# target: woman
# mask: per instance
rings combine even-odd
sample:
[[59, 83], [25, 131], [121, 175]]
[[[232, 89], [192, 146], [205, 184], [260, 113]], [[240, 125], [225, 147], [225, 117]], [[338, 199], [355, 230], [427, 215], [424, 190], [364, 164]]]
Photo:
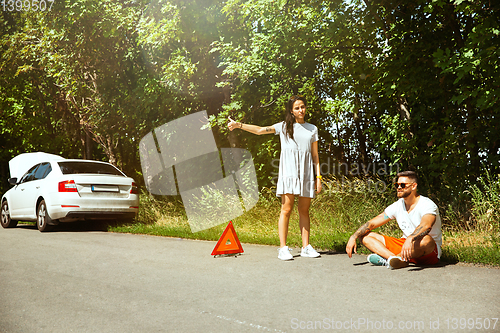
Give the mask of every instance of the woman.
[[273, 133], [280, 136], [281, 150], [278, 181], [277, 186], [277, 196], [281, 197], [282, 204], [279, 222], [279, 230], [280, 246], [278, 258], [282, 260], [290, 260], [294, 258], [286, 244], [290, 216], [294, 205], [295, 196], [298, 196], [299, 225], [302, 238], [302, 244], [301, 257], [319, 257], [320, 255], [309, 243], [310, 224], [309, 209], [311, 200], [315, 195], [315, 190], [318, 194], [322, 190], [318, 149], [318, 140], [317, 127], [305, 121], [306, 107], [306, 99], [301, 96], [292, 96], [288, 101], [285, 114], [285, 121], [267, 127], [263, 127], [235, 122], [229, 117], [229, 130], [240, 129], [259, 135]]

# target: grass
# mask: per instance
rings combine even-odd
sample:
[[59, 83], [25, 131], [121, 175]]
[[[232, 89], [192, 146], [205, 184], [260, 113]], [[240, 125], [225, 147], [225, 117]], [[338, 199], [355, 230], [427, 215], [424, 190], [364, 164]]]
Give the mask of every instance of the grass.
[[497, 235], [488, 234], [480, 231], [471, 231], [467, 232], [463, 231], [445, 231], [443, 234], [443, 249], [442, 260], [447, 262], [454, 263], [460, 262], [492, 265], [496, 266], [500, 266], [500, 237]]
[[[311, 220], [311, 244], [319, 249], [345, 253], [345, 246], [351, 234], [363, 223], [382, 212], [386, 206], [394, 201], [394, 194], [390, 190], [376, 191], [363, 181], [350, 182], [349, 190], [339, 188], [334, 180], [327, 183], [320, 195], [312, 201], [310, 212]], [[226, 226], [227, 222], [215, 227], [194, 233], [191, 230], [181, 200], [173, 197], [158, 198], [143, 192], [141, 196], [140, 212], [137, 219], [140, 223], [110, 227], [110, 231], [115, 232], [132, 233], [205, 240], [217, 241]], [[488, 230], [484, 230], [486, 224], [482, 223], [481, 228], [461, 230], [457, 221], [448, 221], [446, 215], [443, 219], [443, 250], [442, 261], [451, 263], [464, 262], [500, 266], [500, 233], [489, 217]], [[277, 221], [280, 213], [280, 199], [276, 197], [273, 190], [265, 188], [261, 191], [258, 203], [250, 210], [232, 221], [241, 242], [279, 246], [278, 229]], [[296, 208], [291, 216], [287, 243], [292, 248], [302, 247]], [[394, 222], [381, 227], [379, 232], [396, 237], [402, 236], [395, 222]], [[358, 246], [358, 253], [370, 253], [364, 246]]]

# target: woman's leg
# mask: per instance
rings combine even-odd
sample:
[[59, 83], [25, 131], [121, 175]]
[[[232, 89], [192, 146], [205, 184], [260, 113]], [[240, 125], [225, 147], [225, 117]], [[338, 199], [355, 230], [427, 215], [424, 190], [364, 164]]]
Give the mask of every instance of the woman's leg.
[[281, 194], [282, 203], [279, 221], [279, 231], [280, 247], [286, 246], [286, 242], [287, 238], [289, 222], [290, 217], [294, 204], [294, 200], [295, 198], [293, 194]]
[[309, 209], [310, 205], [312, 199], [307, 197], [299, 197], [298, 203], [299, 221], [299, 225], [301, 233], [303, 246], [302, 244], [303, 249], [309, 244], [310, 224]]

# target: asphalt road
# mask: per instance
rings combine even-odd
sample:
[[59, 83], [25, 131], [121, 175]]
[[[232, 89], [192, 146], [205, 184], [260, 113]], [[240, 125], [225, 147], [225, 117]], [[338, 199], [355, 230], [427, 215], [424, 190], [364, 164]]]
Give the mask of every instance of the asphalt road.
[[216, 242], [185, 240], [161, 237], [110, 233], [77, 229], [42, 234], [33, 227], [22, 226], [17, 229], [0, 229], [0, 332], [296, 332], [302, 331], [375, 332], [429, 332], [500, 331], [500, 309], [500, 269], [447, 265], [431, 268], [412, 267], [394, 271], [368, 264], [360, 254], [349, 259], [346, 254], [323, 253], [321, 258], [314, 259], [297, 257], [288, 263], [277, 260], [277, 247], [243, 244], [244, 254], [237, 257], [213, 258], [210, 254]]

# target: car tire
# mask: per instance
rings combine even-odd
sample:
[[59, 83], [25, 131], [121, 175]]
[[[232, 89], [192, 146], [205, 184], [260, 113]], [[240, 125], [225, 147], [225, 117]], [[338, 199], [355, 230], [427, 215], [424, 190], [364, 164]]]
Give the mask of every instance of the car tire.
[[6, 199], [2, 204], [1, 207], [1, 214], [0, 218], [1, 220], [1, 224], [3, 228], [13, 228], [17, 226], [18, 221], [12, 220], [10, 216], [10, 213], [8, 203]]
[[41, 232], [45, 232], [53, 230], [54, 226], [50, 224], [52, 221], [48, 213], [45, 201], [43, 199], [39, 204], [37, 208], [37, 222], [36, 220], [38, 230]]

